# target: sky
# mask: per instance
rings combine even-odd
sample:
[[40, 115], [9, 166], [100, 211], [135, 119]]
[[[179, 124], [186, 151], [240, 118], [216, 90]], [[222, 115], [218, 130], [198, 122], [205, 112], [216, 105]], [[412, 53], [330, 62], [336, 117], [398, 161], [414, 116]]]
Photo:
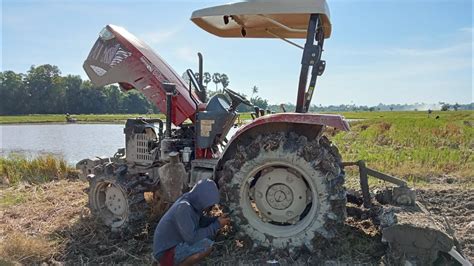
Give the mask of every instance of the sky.
[[[115, 24], [123, 27], [147, 43], [180, 74], [189, 68], [197, 70], [197, 52], [204, 53], [204, 71], [225, 73], [229, 76], [231, 89], [250, 95], [252, 86], [258, 86], [260, 96], [275, 104], [288, 102], [295, 103], [302, 51], [278, 39], [222, 39], [202, 30], [189, 20], [193, 10], [226, 3], [230, 1], [95, 0], [2, 0], [1, 24], [1, 71], [10, 70], [24, 73], [33, 65], [50, 64], [57, 65], [64, 74], [80, 75], [87, 80], [82, 65], [98, 35], [99, 31], [107, 24]], [[325, 41], [322, 59], [327, 61], [325, 72], [318, 80], [312, 103], [326, 105], [352, 104], [365, 105], [404, 103], [425, 103], [450, 102], [469, 103], [473, 101], [473, 8], [471, 0], [327, 0], [331, 13], [332, 37]], [[214, 89], [214, 84], [210, 83], [210, 90]], [[302, 44], [304, 40], [294, 40]]]

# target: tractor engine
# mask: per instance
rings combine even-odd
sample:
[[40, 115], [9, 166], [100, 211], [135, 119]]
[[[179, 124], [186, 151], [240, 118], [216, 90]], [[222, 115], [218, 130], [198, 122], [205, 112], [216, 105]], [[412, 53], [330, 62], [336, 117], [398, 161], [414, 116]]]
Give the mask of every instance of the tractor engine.
[[[154, 193], [153, 199], [166, 205], [174, 202], [182, 193], [190, 188], [199, 180], [212, 177], [217, 160], [212, 158], [199, 160], [196, 156], [197, 147], [210, 147], [209, 154], [218, 152], [220, 144], [235, 121], [236, 113], [223, 95], [217, 95], [211, 98], [205, 110], [196, 114], [199, 119], [196, 125], [183, 123], [180, 127], [172, 127], [170, 123], [165, 123], [160, 119], [148, 119], [142, 118], [128, 119], [124, 127], [125, 147], [118, 150], [113, 157], [86, 159], [80, 161], [76, 167], [81, 170], [82, 176], [90, 182], [89, 195], [89, 204], [91, 211], [113, 229], [118, 229], [130, 226], [130, 222], [144, 218], [146, 207], [144, 192]], [[168, 108], [167, 118], [172, 117], [172, 111]], [[196, 126], [201, 134], [196, 134]], [[172, 102], [169, 96], [168, 102]]]
[[169, 138], [164, 136], [163, 122], [159, 119], [149, 119], [137, 118], [127, 120], [124, 130], [125, 140], [125, 148], [119, 149], [113, 157], [103, 158], [85, 159], [76, 164], [89, 182], [89, 206], [92, 213], [113, 229], [122, 229], [143, 220], [147, 209], [147, 204], [145, 200], [145, 192], [153, 193], [153, 199], [165, 203], [175, 201], [187, 187], [189, 179], [188, 174], [193, 147], [193, 126], [185, 126], [171, 130]]

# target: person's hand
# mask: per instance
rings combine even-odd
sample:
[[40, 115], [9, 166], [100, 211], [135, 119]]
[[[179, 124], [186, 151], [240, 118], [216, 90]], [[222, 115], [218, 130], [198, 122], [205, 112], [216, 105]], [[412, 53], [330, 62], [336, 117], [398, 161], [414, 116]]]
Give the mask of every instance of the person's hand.
[[218, 221], [220, 225], [221, 228], [225, 226], [226, 225], [230, 225], [231, 220], [230, 219], [227, 214], [223, 214], [222, 216], [218, 217]]

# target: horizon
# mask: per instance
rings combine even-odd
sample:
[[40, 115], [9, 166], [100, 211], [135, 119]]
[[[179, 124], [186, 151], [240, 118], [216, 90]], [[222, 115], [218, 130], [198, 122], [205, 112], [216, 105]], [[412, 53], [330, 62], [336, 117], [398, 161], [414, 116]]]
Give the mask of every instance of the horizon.
[[[123, 26], [148, 44], [180, 74], [187, 68], [197, 69], [197, 52], [201, 51], [204, 56], [204, 71], [226, 73], [230, 79], [230, 88], [249, 95], [251, 86], [256, 85], [259, 89], [258, 95], [273, 104], [286, 103], [295, 103], [301, 56], [301, 51], [279, 40], [245, 39], [225, 39], [216, 37], [201, 30], [188, 19], [193, 10], [221, 3], [225, 1], [175, 1], [141, 1], [132, 3], [125, 1], [43, 1], [25, 0], [21, 1], [3, 0], [2, 5], [2, 40], [1, 71], [10, 70], [25, 74], [31, 65], [49, 64], [58, 66], [64, 75], [80, 75], [83, 80], [88, 79], [81, 66], [102, 27], [109, 23]], [[416, 2], [368, 1], [328, 1], [333, 27], [333, 36], [325, 42], [325, 51], [322, 57], [328, 64], [325, 72], [318, 80], [312, 103], [317, 106], [342, 105], [375, 106], [379, 104], [437, 104], [441, 102], [467, 104], [473, 103], [472, 68], [472, 2], [463, 0], [447, 1], [429, 1], [421, 0]], [[146, 15], [145, 10], [161, 10], [161, 16], [154, 18]], [[142, 14], [139, 20], [127, 14]], [[213, 92], [213, 82], [208, 87]]]

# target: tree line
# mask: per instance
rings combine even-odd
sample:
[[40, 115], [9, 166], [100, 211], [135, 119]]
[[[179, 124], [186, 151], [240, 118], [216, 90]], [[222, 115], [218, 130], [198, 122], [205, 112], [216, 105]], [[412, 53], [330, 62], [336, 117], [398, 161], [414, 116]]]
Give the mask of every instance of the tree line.
[[[62, 76], [59, 67], [52, 65], [46, 64], [31, 67], [26, 74], [9, 71], [0, 72], [0, 115], [41, 114], [63, 114], [68, 113], [73, 114], [138, 113], [142, 114], [159, 112], [157, 108], [145, 98], [143, 94], [136, 90], [124, 92], [115, 85], [100, 87], [94, 86], [89, 80], [83, 80], [77, 75], [70, 75]], [[422, 103], [408, 104], [382, 104], [371, 106], [348, 104], [324, 106], [312, 104], [309, 112], [339, 112], [362, 111], [397, 111], [420, 110], [474, 110], [474, 104], [452, 104], [441, 102], [437, 104], [426, 104]], [[230, 79], [226, 73], [214, 73], [204, 72], [203, 77], [204, 93], [203, 98], [207, 99], [218, 93], [222, 93], [224, 89], [229, 87]], [[243, 94], [254, 106], [274, 112], [281, 112], [283, 107], [288, 111], [294, 111], [296, 106], [292, 103], [278, 104], [270, 104], [268, 100], [258, 96], [259, 90], [258, 86], [252, 86], [250, 95]], [[253, 106], [239, 105], [238, 112], [249, 112], [254, 111]], [[215, 89], [210, 89], [210, 82], [215, 84]], [[186, 72], [182, 77], [189, 82]]]
[[[159, 111], [143, 94], [136, 90], [132, 90], [125, 92], [121, 90], [115, 84], [101, 87], [95, 86], [88, 80], [83, 80], [77, 75], [61, 75], [61, 71], [57, 66], [46, 64], [32, 67], [25, 73], [17, 73], [13, 71], [6, 71], [0, 72], [0, 115], [45, 114], [63, 114], [68, 113], [72, 114], [137, 113], [143, 114], [148, 113], [158, 113]], [[217, 73], [211, 74], [206, 71], [203, 75], [204, 92], [207, 99], [218, 93], [223, 93], [223, 89], [228, 87], [230, 83], [229, 78], [225, 73]], [[263, 108], [267, 108], [269, 102], [257, 96], [258, 88], [254, 86], [250, 102]], [[240, 106], [240, 111], [251, 111], [252, 107]], [[215, 84], [215, 90], [207, 90], [211, 81]], [[183, 74], [184, 79], [189, 82], [189, 78]]]
[[0, 72], [0, 115], [7, 115], [32, 114], [58, 114], [63, 113], [80, 114], [129, 113], [146, 113], [156, 111], [155, 107], [139, 92], [134, 90], [127, 92], [122, 92], [117, 86], [113, 85], [102, 87], [97, 87], [87, 80], [82, 80], [80, 76], [74, 75], [61, 76], [61, 72], [57, 66], [46, 64], [47, 65], [33, 66], [28, 70], [26, 74], [9, 71]]

